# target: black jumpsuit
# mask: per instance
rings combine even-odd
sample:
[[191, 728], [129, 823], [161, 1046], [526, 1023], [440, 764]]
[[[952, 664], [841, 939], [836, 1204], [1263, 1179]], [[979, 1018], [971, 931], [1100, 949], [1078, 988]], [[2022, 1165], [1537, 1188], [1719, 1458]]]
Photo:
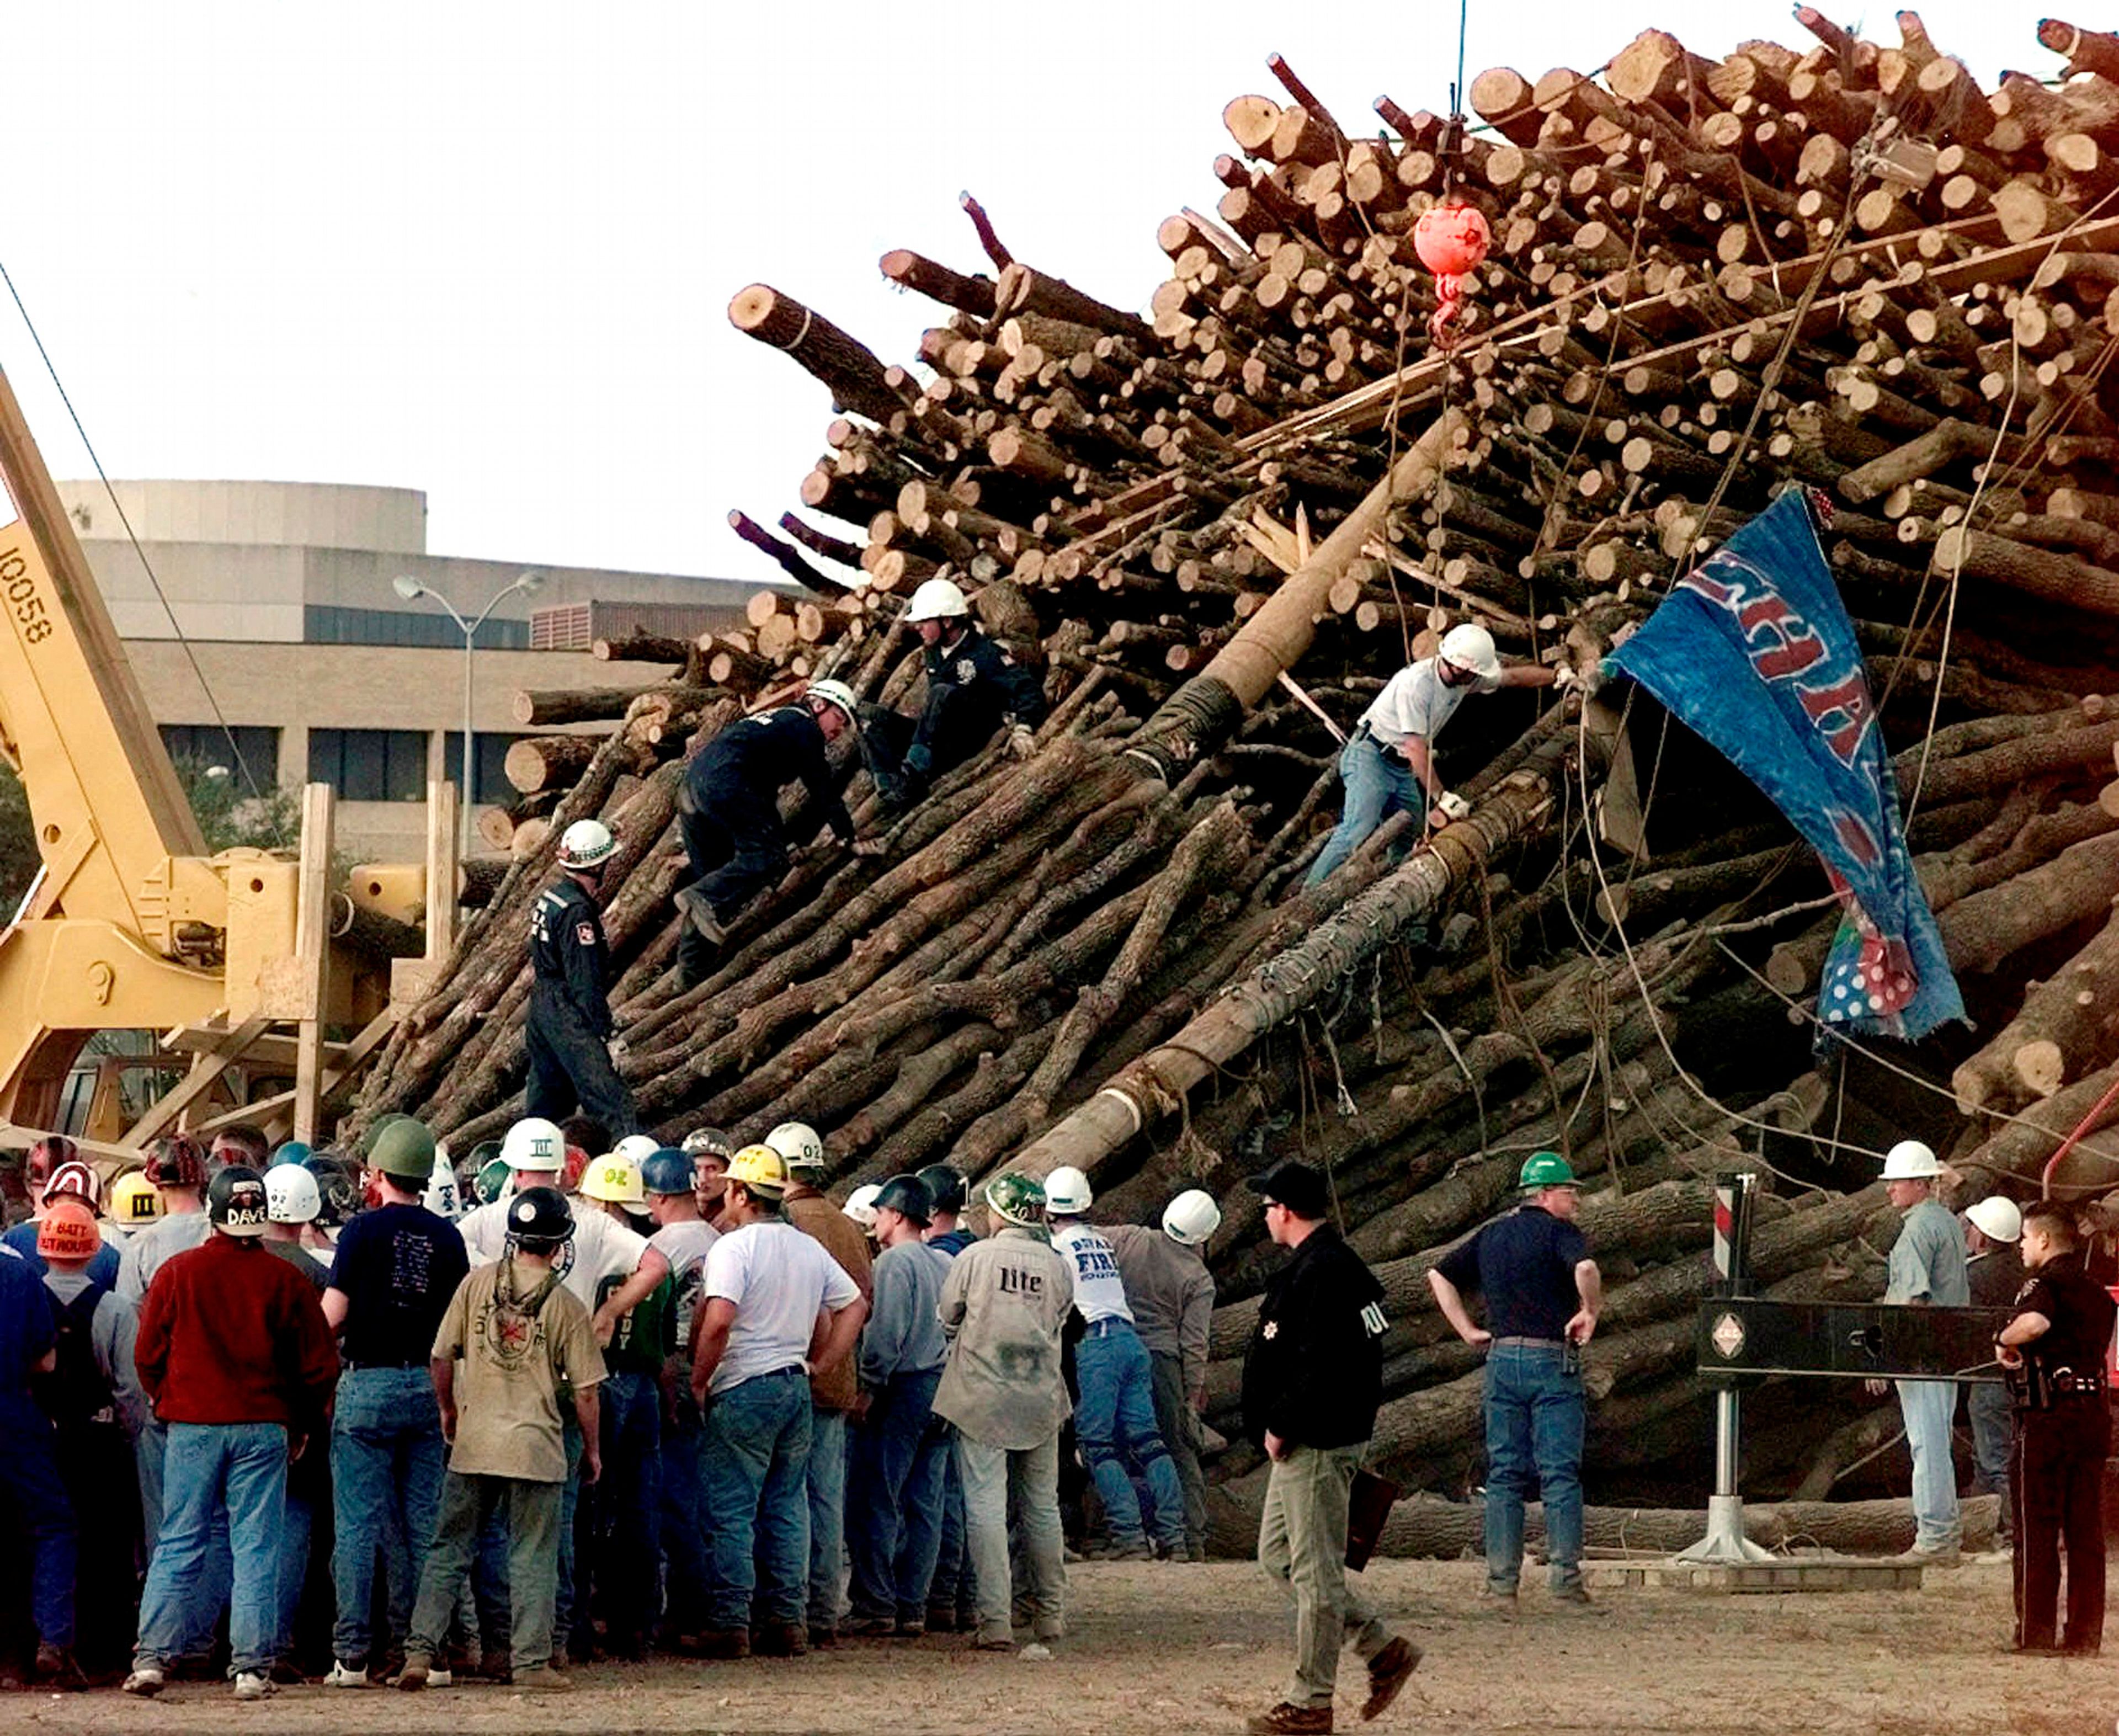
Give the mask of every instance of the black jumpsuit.
[[631, 1096], [610, 1059], [606, 1045], [614, 1027], [605, 993], [609, 954], [596, 902], [580, 884], [564, 875], [537, 898], [531, 914], [531, 949], [534, 975], [526, 1034], [529, 1067], [526, 1115], [558, 1121], [579, 1109], [604, 1126], [614, 1140], [634, 1130], [637, 1123]]
[[1043, 720], [1046, 707], [1034, 673], [1014, 663], [1008, 652], [973, 624], [953, 646], [939, 642], [925, 648], [926, 703], [917, 722], [878, 706], [862, 708], [862, 750], [867, 764], [885, 801], [900, 806], [917, 799], [934, 777], [971, 758], [985, 745], [1004, 717], [1033, 729]]

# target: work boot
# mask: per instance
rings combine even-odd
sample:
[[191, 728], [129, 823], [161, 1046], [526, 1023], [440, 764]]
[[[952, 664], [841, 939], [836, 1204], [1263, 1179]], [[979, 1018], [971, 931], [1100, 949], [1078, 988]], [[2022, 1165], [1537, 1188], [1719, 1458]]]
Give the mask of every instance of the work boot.
[[1593, 1602], [1583, 1583], [1579, 1579], [1553, 1586], [1551, 1594], [1553, 1601], [1557, 1604], [1583, 1607], [1591, 1607]]
[[936, 1633], [953, 1633], [957, 1631], [957, 1622], [955, 1611], [948, 1605], [930, 1604], [926, 1611], [925, 1626], [928, 1632]]
[[1329, 1736], [1333, 1729], [1333, 1713], [1331, 1706], [1303, 1707], [1283, 1701], [1267, 1712], [1250, 1717], [1245, 1726], [1249, 1736]]
[[891, 1631], [892, 1636], [898, 1639], [914, 1640], [923, 1638], [927, 1632], [924, 1620], [916, 1617], [900, 1617]]
[[1926, 1550], [1917, 1544], [1892, 1558], [1897, 1564], [1941, 1569], [1955, 1569], [1964, 1565], [1961, 1548], [1954, 1545], [1945, 1549]]
[[716, 918], [711, 905], [703, 894], [694, 887], [684, 887], [674, 894], [673, 902], [696, 933], [716, 946], [725, 944], [727, 937], [725, 929]]
[[806, 1625], [801, 1622], [773, 1622], [753, 1628], [750, 1646], [753, 1655], [767, 1657], [795, 1657], [804, 1655], [809, 1649]]
[[1370, 1690], [1360, 1715], [1363, 1721], [1372, 1721], [1390, 1706], [1414, 1673], [1422, 1656], [1421, 1650], [1403, 1636], [1394, 1637], [1368, 1664]]
[[292, 1686], [304, 1686], [308, 1679], [290, 1659], [279, 1659], [273, 1662], [267, 1673], [271, 1682], [276, 1685]]
[[893, 1617], [877, 1615], [855, 1616], [847, 1622], [844, 1631], [848, 1638], [869, 1639], [887, 1637], [893, 1632], [896, 1623]]
[[409, 1654], [393, 1684], [401, 1691], [410, 1692], [422, 1691], [427, 1687], [433, 1667], [432, 1658], [422, 1654]]
[[808, 1628], [809, 1647], [814, 1650], [837, 1649], [840, 1642], [840, 1631], [833, 1625], [814, 1624]]
[[565, 1692], [572, 1687], [571, 1679], [550, 1664], [547, 1664], [526, 1669], [513, 1671], [511, 1678], [512, 1685], [517, 1688], [531, 1692]]
[[46, 1643], [39, 1644], [32, 1668], [32, 1684], [47, 1691], [70, 1692], [83, 1690], [90, 1686], [86, 1677], [70, 1649]]
[[698, 1657], [710, 1660], [733, 1661], [749, 1658], [752, 1648], [749, 1632], [745, 1628], [705, 1630], [698, 1637]]
[[1105, 1558], [1115, 1562], [1132, 1562], [1151, 1561], [1156, 1559], [1154, 1548], [1143, 1539], [1116, 1544], [1111, 1548]]

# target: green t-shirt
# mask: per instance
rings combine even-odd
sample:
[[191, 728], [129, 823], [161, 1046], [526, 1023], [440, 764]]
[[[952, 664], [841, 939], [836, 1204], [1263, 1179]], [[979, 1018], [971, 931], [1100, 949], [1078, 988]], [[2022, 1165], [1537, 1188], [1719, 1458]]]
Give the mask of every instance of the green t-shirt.
[[[673, 1281], [666, 1277], [628, 1315], [621, 1318], [604, 1357], [610, 1370], [658, 1373], [675, 1345], [675, 1291]], [[629, 1274], [607, 1279], [598, 1289], [597, 1308], [630, 1278]]]

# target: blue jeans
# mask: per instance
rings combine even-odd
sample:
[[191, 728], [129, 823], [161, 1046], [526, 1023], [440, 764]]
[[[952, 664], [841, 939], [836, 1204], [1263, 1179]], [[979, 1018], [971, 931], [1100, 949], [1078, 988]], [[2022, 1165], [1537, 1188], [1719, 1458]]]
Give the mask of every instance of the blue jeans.
[[930, 1610], [937, 1616], [946, 1611], [954, 1612], [959, 1629], [967, 1627], [976, 1618], [976, 1587], [969, 1552], [964, 1492], [961, 1472], [953, 1446], [945, 1456], [937, 1569], [930, 1589]]
[[852, 1606], [857, 1618], [923, 1623], [941, 1543], [944, 1466], [953, 1453], [949, 1425], [931, 1410], [940, 1375], [939, 1371], [899, 1375], [874, 1395], [867, 1417], [854, 1438], [847, 1504], [852, 1560]]
[[232, 1550], [230, 1638], [233, 1668], [237, 1673], [267, 1671], [273, 1662], [277, 1636], [277, 1586], [289, 1446], [287, 1429], [278, 1423], [169, 1424], [164, 1474], [165, 1503], [161, 1530], [143, 1590], [135, 1663], [159, 1666], [181, 1655], [197, 1625], [194, 1605], [201, 1590], [216, 1516], [225, 1523]]
[[75, 1642], [75, 1592], [78, 1553], [75, 1516], [58, 1469], [53, 1427], [43, 1413], [27, 1404], [0, 1403], [0, 1508], [11, 1509], [16, 1536], [28, 1540], [33, 1551], [32, 1613], [39, 1642], [70, 1649]]
[[369, 1662], [373, 1642], [369, 1623], [378, 1557], [384, 1562], [390, 1629], [385, 1645], [401, 1645], [410, 1625], [413, 1602], [435, 1526], [446, 1459], [437, 1400], [427, 1368], [350, 1368], [339, 1381], [329, 1451], [336, 1526], [332, 1561], [336, 1608], [333, 1646], [336, 1658], [355, 1666]]
[[313, 1502], [290, 1487], [285, 1495], [280, 1548], [276, 1567], [273, 1653], [276, 1658], [292, 1661], [295, 1648], [295, 1630], [306, 1583], [315, 1515]]
[[604, 1470], [596, 1488], [600, 1594], [611, 1645], [621, 1650], [634, 1649], [647, 1638], [659, 1611], [655, 1563], [660, 1559], [660, 1488], [661, 1478], [661, 1394], [656, 1376], [637, 1368], [610, 1371], [600, 1387], [600, 1443]]
[[551, 1657], [556, 1663], [564, 1664], [577, 1610], [576, 1527], [581, 1485], [581, 1467], [586, 1447], [571, 1400], [562, 1399], [563, 1438], [568, 1472], [562, 1488], [558, 1548], [556, 1603], [551, 1638]]
[[2001, 1497], [1998, 1535], [2005, 1540], [2011, 1534], [2012, 1520], [2009, 1468], [2015, 1432], [2006, 1387], [1999, 1383], [1977, 1383], [1968, 1386], [1967, 1408], [1973, 1440], [1975, 1469], [1972, 1486], [1973, 1493], [1996, 1492]]
[[1961, 1547], [1961, 1528], [1950, 1439], [1955, 1407], [1955, 1386], [1952, 1381], [1901, 1381], [1896, 1383], [1913, 1465], [1912, 1502], [1916, 1526], [1915, 1548], [1947, 1554]]
[[705, 1623], [707, 1570], [705, 1547], [706, 1515], [702, 1499], [699, 1456], [702, 1426], [699, 1410], [687, 1390], [676, 1400], [674, 1424], [669, 1425], [662, 1463], [660, 1534], [664, 1555], [664, 1608], [667, 1627], [672, 1634], [695, 1635]]
[[[196, 1590], [180, 1617], [185, 1625], [174, 1655], [180, 1658], [203, 1659], [212, 1652], [216, 1626], [229, 1600], [232, 1569], [225, 1512], [217, 1507], [212, 1515], [211, 1534]], [[151, 1562], [161, 1531], [165, 1506], [165, 1476], [168, 1437], [167, 1426], [151, 1418], [142, 1427], [135, 1444], [145, 1551]]]
[[842, 1581], [846, 1558], [845, 1513], [847, 1481], [848, 1423], [845, 1413], [813, 1408], [811, 1437], [805, 1474], [809, 1519], [809, 1581], [807, 1615], [808, 1624], [817, 1628], [835, 1628], [839, 1619]]
[[798, 1367], [748, 1380], [712, 1398], [701, 1432], [701, 1492], [713, 1525], [708, 1549], [707, 1621], [717, 1631], [742, 1630], [757, 1620], [793, 1625], [804, 1623], [809, 1562], [809, 1502], [804, 1497], [812, 1432], [812, 1409], [807, 1376]]
[[1155, 1423], [1151, 1359], [1132, 1327], [1120, 1321], [1093, 1325], [1075, 1351], [1078, 1394], [1074, 1421], [1082, 1455], [1096, 1484], [1114, 1540], [1124, 1546], [1146, 1543], [1141, 1504], [1133, 1479], [1137, 1473], [1148, 1487], [1155, 1537], [1165, 1545], [1181, 1549], [1185, 1535], [1184, 1502], [1176, 1469]]
[[1315, 887], [1346, 861], [1354, 851], [1393, 813], [1403, 810], [1421, 815], [1427, 805], [1425, 791], [1403, 756], [1386, 750], [1373, 736], [1359, 733], [1343, 748], [1338, 762], [1345, 801], [1339, 822], [1305, 879], [1305, 889]]
[[1556, 1589], [1580, 1582], [1583, 1539], [1583, 1498], [1579, 1474], [1586, 1414], [1581, 1376], [1567, 1372], [1560, 1348], [1495, 1344], [1489, 1351], [1484, 1381], [1486, 1468], [1485, 1536], [1489, 1585], [1498, 1593], [1514, 1594], [1519, 1576], [1523, 1543], [1524, 1506], [1535, 1482], [1543, 1502], [1551, 1585]]

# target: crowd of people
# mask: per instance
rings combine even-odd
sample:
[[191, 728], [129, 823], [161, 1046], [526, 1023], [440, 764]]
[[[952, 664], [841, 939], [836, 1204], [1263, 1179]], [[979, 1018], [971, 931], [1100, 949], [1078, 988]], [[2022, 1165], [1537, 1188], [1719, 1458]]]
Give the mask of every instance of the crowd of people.
[[113, 1682], [149, 1697], [174, 1679], [229, 1679], [246, 1701], [294, 1682], [419, 1691], [469, 1677], [556, 1691], [573, 1663], [661, 1650], [722, 1660], [948, 1632], [985, 1650], [1050, 1645], [1065, 1632], [1064, 1552], [1203, 1561], [1205, 1506], [1198, 1456], [1213, 1287], [1201, 1253], [1221, 1214], [1200, 1191], [1173, 1200], [1161, 1228], [1091, 1227], [1082, 1176], [1000, 1177], [984, 1191], [995, 1232], [981, 1241], [966, 1227], [967, 1183], [945, 1164], [865, 1190], [842, 1209], [824, 1196], [822, 1141], [799, 1123], [740, 1150], [709, 1129], [674, 1148], [529, 1116], [458, 1167], [419, 1121], [388, 1116], [345, 1158], [229, 1127], [206, 1145], [171, 1134], [112, 1186], [63, 1139], [39, 1142], [24, 1167], [32, 1215], [0, 1240], [0, 1497], [23, 1516], [23, 1571], [0, 1597], [0, 1624], [35, 1633], [35, 1651], [0, 1667], [48, 1687]]

